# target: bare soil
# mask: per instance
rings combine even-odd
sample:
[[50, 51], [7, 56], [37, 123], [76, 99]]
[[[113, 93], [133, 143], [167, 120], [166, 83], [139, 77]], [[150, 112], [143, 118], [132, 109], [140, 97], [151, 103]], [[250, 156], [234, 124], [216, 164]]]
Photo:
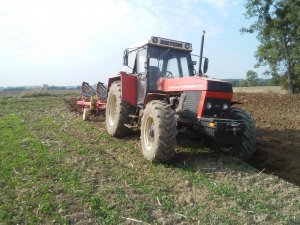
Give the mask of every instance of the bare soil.
[[286, 94], [288, 93], [286, 89], [284, 89], [280, 86], [251, 86], [249, 87], [233, 87], [234, 94], [235, 93], [269, 93], [282, 94]]
[[65, 99], [65, 102], [67, 107], [70, 112], [82, 113], [80, 112], [82, 112], [82, 108], [77, 105], [77, 103], [78, 99], [74, 98], [68, 98], [70, 99]]
[[234, 96], [234, 101], [238, 101], [242, 104], [236, 106], [244, 109], [252, 114], [256, 123], [257, 131], [257, 151], [249, 162], [249, 164], [267, 173], [271, 173], [295, 184], [300, 185], [300, 95], [285, 95], [270, 93], [236, 93]]
[[[234, 106], [241, 108], [251, 113], [256, 123], [257, 133], [257, 148], [256, 152], [248, 163], [252, 166], [266, 173], [273, 174], [282, 178], [299, 186], [300, 184], [300, 95], [286, 95], [270, 93], [235, 93], [233, 101], [236, 101], [241, 103]], [[81, 111], [76, 104], [76, 99], [73, 98], [66, 102], [70, 111], [80, 113]], [[138, 139], [137, 135], [134, 142]], [[103, 123], [99, 126], [103, 127]]]

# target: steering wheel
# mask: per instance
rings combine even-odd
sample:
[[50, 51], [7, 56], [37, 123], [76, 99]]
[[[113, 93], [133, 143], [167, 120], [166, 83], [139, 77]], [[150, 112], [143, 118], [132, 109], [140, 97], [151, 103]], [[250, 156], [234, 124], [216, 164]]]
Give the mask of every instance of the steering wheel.
[[168, 77], [173, 78], [174, 77], [171, 71], [166, 71], [166, 73], [165, 77]]

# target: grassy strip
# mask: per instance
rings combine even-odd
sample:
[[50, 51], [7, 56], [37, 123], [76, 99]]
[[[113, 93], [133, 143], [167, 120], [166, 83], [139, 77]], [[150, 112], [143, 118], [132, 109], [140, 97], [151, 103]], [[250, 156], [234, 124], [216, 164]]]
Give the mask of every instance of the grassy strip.
[[[68, 211], [73, 207], [81, 209], [79, 211], [73, 210], [74, 215], [82, 212], [90, 215], [85, 219], [92, 221], [95, 216], [103, 222], [108, 224], [121, 222], [116, 215], [115, 210], [107, 209], [105, 201], [101, 197], [90, 196], [92, 190], [90, 186], [80, 182], [78, 173], [60, 162], [57, 154], [49, 154], [49, 149], [37, 138], [30, 133], [25, 121], [20, 116], [12, 114], [0, 119], [0, 133], [1, 137], [0, 150], [0, 178], [0, 187], [3, 191], [0, 198], [1, 205], [0, 216], [0, 221], [9, 224], [29, 223], [30, 224], [44, 223], [50, 221], [60, 223], [71, 223], [77, 218], [68, 215]], [[83, 202], [82, 197], [90, 200]], [[42, 126], [47, 124], [42, 121]], [[79, 192], [78, 189], [84, 190]]]
[[52, 192], [54, 180], [53, 179], [53, 170], [55, 170], [55, 159], [48, 156], [46, 150], [37, 139], [28, 134], [25, 123], [18, 115], [11, 115], [1, 119], [0, 124], [1, 139], [0, 150], [1, 167], [0, 172], [1, 181], [0, 184], [2, 190], [6, 190], [1, 195], [1, 210], [0, 217], [2, 221], [5, 221], [9, 224], [26, 223], [37, 223], [43, 221], [42, 214], [45, 220], [56, 220], [60, 217], [57, 212], [59, 208], [63, 207], [63, 202], [61, 205], [55, 200], [55, 196]]
[[[43, 140], [48, 139], [49, 145], [53, 147], [53, 143], [63, 144], [63, 151], [60, 158], [65, 158], [65, 163], [69, 158], [74, 158], [78, 162], [69, 164], [81, 180], [81, 184], [91, 184], [90, 188], [95, 187], [92, 199], [89, 199], [91, 196], [85, 194], [87, 188], [81, 185], [76, 184], [73, 188], [74, 192], [81, 193], [81, 197], [85, 198], [85, 201], [91, 201], [96, 204], [104, 201], [97, 200], [99, 195], [106, 197], [107, 201], [112, 200], [117, 202], [111, 207], [108, 203], [105, 207], [112, 208], [116, 208], [120, 211], [123, 211], [123, 217], [132, 217], [149, 222], [153, 221], [152, 217], [148, 215], [147, 211], [153, 210], [153, 200], [149, 199], [150, 203], [135, 197], [139, 194], [147, 194], [151, 192], [153, 187], [146, 184], [141, 180], [135, 180], [136, 171], [118, 163], [114, 157], [105, 151], [107, 148], [107, 143], [103, 144], [98, 144], [95, 151], [95, 145], [91, 144], [87, 134], [85, 129], [78, 130], [74, 123], [85, 125], [78, 121], [68, 122], [68, 118], [56, 114], [52, 118], [46, 115], [42, 115], [29, 119], [30, 123], [30, 129], [35, 132]], [[95, 175], [88, 172], [88, 170], [92, 170], [95, 166], [97, 173], [102, 173], [100, 178], [94, 177]], [[157, 181], [160, 190], [160, 194], [164, 194], [162, 185]], [[116, 144], [109, 146], [113, 148], [121, 145], [119, 142], [115, 142]], [[128, 214], [122, 209], [126, 207], [130, 208]], [[130, 192], [132, 192], [132, 198], [124, 196]], [[82, 133], [82, 138], [78, 139], [79, 134]], [[59, 146], [54, 146], [53, 150], [59, 148]], [[92, 214], [97, 216], [97, 211]], [[101, 189], [96, 187], [101, 185]], [[52, 134], [47, 131], [51, 130]], [[102, 222], [101, 218], [97, 218]], [[96, 183], [93, 182], [98, 179]], [[92, 182], [86, 182], [88, 180]]]
[[[270, 202], [268, 201], [273, 196], [261, 188], [259, 189], [255, 188], [249, 192], [239, 191], [236, 187], [226, 180], [221, 182], [217, 186], [213, 177], [210, 177], [202, 173], [195, 173], [194, 168], [189, 168], [179, 164], [171, 167], [174, 167], [176, 172], [183, 170], [181, 179], [183, 180], [187, 179], [195, 186], [200, 186], [212, 192], [215, 200], [219, 197], [224, 198], [229, 198], [236, 205], [230, 210], [240, 211], [244, 213], [249, 211], [251, 216], [249, 218], [253, 218], [253, 214], [260, 214], [266, 216], [266, 218], [274, 213], [277, 215], [274, 221], [282, 220], [285, 221], [293, 221], [295, 212], [287, 213], [275, 213], [279, 210], [275, 206], [279, 203], [275, 201]], [[155, 165], [148, 170], [144, 161], [140, 159], [140, 154], [136, 154], [136, 150], [130, 151], [130, 149], [135, 149], [130, 146], [110, 138], [104, 133], [100, 133], [88, 124], [84, 124], [80, 121], [74, 121], [72, 124], [78, 126], [76, 130], [79, 130], [92, 136], [91, 139], [103, 140], [107, 140], [106, 146], [109, 141], [110, 147], [116, 150], [116, 155], [123, 159], [130, 158], [130, 162], [134, 162], [136, 169], [126, 168], [126, 172], [123, 176], [123, 178], [133, 176], [137, 178], [134, 182], [137, 187], [143, 190], [144, 193], [152, 193], [152, 198], [162, 198], [166, 196], [174, 195], [173, 188], [166, 184], [170, 184], [174, 182], [170, 179], [162, 177], [168, 173], [174, 171], [162, 166]], [[187, 208], [185, 213], [191, 218], [199, 217], [199, 208], [193, 206]], [[172, 212], [180, 212], [180, 208], [175, 207], [174, 201], [170, 200], [162, 206]], [[234, 166], [239, 170], [250, 170], [243, 164], [238, 163]], [[222, 222], [225, 218], [229, 222], [233, 222], [229, 216], [219, 215], [218, 216]], [[141, 168], [151, 176], [145, 178], [145, 173], [135, 172], [140, 170]], [[166, 191], [156, 191], [157, 187], [162, 187]], [[124, 173], [119, 171], [119, 167], [116, 167], [116, 174]], [[253, 203], [246, 206], [249, 201]], [[156, 181], [157, 186], [152, 185]], [[261, 193], [261, 197], [257, 195], [257, 193]], [[203, 215], [206, 217], [212, 213]], [[107, 157], [102, 159], [107, 161]], [[261, 199], [257, 200], [257, 196]], [[250, 219], [249, 222], [254, 222]], [[148, 179], [150, 184], [147, 183]]]
[[[144, 170], [144, 173], [135, 172], [134, 176], [139, 179], [135, 180], [136, 184], [140, 178], [144, 183], [158, 181], [156, 186], [163, 187], [166, 192], [155, 191], [157, 187], [147, 184], [147, 187], [153, 195], [153, 198], [167, 195], [171, 196], [175, 194], [172, 190], [172, 186], [167, 184], [175, 184], [171, 179], [176, 177], [182, 181], [187, 180], [194, 187], [211, 191], [208, 195], [213, 200], [221, 202], [228, 201], [230, 204], [227, 210], [218, 213], [210, 212], [208, 207], [208, 213], [200, 213], [206, 209], [193, 206], [187, 206], [182, 212], [182, 208], [176, 207], [173, 198], [163, 207], [172, 212], [181, 212], [191, 218], [200, 218], [201, 222], [205, 217], [211, 219], [212, 216], [221, 222], [223, 221], [239, 223], [239, 219], [234, 216], [230, 216], [229, 211], [246, 215], [245, 218], [249, 223], [260, 222], [264, 220], [276, 222], [291, 223], [299, 221], [299, 196], [295, 194], [287, 196], [282, 193], [276, 193], [269, 187], [280, 187], [282, 183], [280, 179], [256, 173], [256, 171], [240, 161], [235, 161], [224, 162], [223, 167], [230, 173], [220, 176], [212, 175], [208, 175], [202, 172], [198, 172], [194, 167], [189, 167], [183, 162], [176, 163], [170, 166], [160, 165], [153, 165], [146, 163], [140, 158], [141, 154], [134, 151], [127, 151], [135, 148], [127, 144], [115, 142], [104, 133], [97, 140], [108, 139], [111, 146], [118, 149], [117, 155], [121, 158], [132, 159], [131, 162], [135, 162], [136, 171]], [[92, 134], [93, 132], [88, 125], [84, 126], [80, 123], [81, 129]], [[174, 170], [176, 175], [173, 177], [167, 175]], [[287, 184], [285, 188], [293, 189], [293, 185]], [[287, 200], [293, 203], [293, 207], [288, 203], [283, 203]], [[143, 184], [138, 182], [137, 187], [143, 187]], [[149, 174], [149, 178], [145, 177], [145, 173]], [[299, 193], [298, 189], [295, 193]]]
[[[135, 147], [135, 141], [129, 143], [109, 137], [105, 132], [98, 130], [94, 123], [84, 123], [76, 116], [65, 111], [62, 100], [56, 97], [52, 97], [18, 102], [18, 108], [20, 112], [17, 117], [11, 121], [10, 126], [22, 125], [23, 129], [18, 136], [15, 146], [10, 144], [15, 136], [15, 131], [10, 134], [12, 138], [5, 137], [5, 144], [1, 140], [1, 147], [10, 146], [10, 150], [4, 154], [8, 154], [19, 147], [18, 142], [27, 135], [30, 143], [40, 144], [36, 148], [46, 152], [43, 157], [37, 157], [37, 161], [51, 168], [52, 173], [47, 176], [38, 176], [41, 183], [55, 183], [52, 198], [53, 205], [50, 211], [54, 218], [47, 216], [46, 212], [38, 210], [40, 221], [74, 221], [74, 216], [67, 215], [73, 211], [71, 206], [77, 206], [75, 213], [87, 213], [86, 219], [92, 219], [101, 223], [118, 223], [124, 221], [122, 217], [130, 217], [150, 223], [156, 222], [179, 223], [185, 221], [192, 223], [200, 222], [205, 223], [238, 223], [242, 221], [246, 223], [261, 223], [265, 222], [274, 223], [296, 223], [299, 219], [299, 190], [278, 179], [260, 174], [248, 167], [244, 163], [220, 161], [215, 155], [207, 157], [206, 161], [212, 161], [214, 166], [220, 166], [220, 173], [208, 174], [199, 169], [199, 163], [207, 163], [190, 157], [173, 161], [170, 165], [154, 165], [145, 161]], [[7, 103], [2, 114], [11, 114], [16, 108]], [[16, 195], [13, 186], [8, 186], [5, 192]], [[34, 182], [41, 166], [33, 164], [37, 170], [33, 173]], [[283, 195], [269, 187], [284, 189], [287, 194]], [[188, 152], [193, 150], [183, 146], [180, 151]], [[6, 119], [14, 115], [4, 117], [3, 129], [8, 123]], [[17, 213], [20, 218], [27, 222], [29, 218]], [[31, 174], [25, 180], [30, 188]], [[26, 160], [31, 157], [26, 156], [23, 164], [30, 165]], [[16, 202], [11, 204], [17, 208], [12, 211], [17, 211], [18, 207]], [[44, 196], [46, 189], [36, 196]], [[6, 202], [5, 196], [1, 196], [1, 201]], [[27, 126], [23, 123], [21, 118], [25, 118]], [[4, 181], [10, 179], [10, 177], [4, 177]], [[53, 163], [52, 167], [46, 163]], [[20, 165], [21, 161], [15, 164]]]

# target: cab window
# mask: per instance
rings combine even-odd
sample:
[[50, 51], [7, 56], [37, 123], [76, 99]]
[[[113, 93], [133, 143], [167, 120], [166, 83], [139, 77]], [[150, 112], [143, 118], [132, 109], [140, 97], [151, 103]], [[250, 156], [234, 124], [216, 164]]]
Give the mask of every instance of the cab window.
[[172, 77], [179, 77], [180, 75], [178, 62], [177, 58], [172, 58], [168, 60], [167, 64], [166, 75], [168, 72], [172, 74]]
[[145, 73], [145, 69], [144, 64], [146, 60], [146, 49], [142, 49], [138, 51], [137, 67], [137, 73]]

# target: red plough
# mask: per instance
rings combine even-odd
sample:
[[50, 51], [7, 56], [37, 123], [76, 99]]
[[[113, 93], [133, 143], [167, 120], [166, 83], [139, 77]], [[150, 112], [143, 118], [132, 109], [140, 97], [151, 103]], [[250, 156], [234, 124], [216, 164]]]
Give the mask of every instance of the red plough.
[[83, 82], [81, 90], [82, 90], [82, 99], [77, 101], [77, 105], [81, 107], [83, 111], [83, 120], [88, 120], [91, 114], [92, 115], [97, 115], [99, 111], [104, 110], [105, 110], [106, 106], [107, 93], [107, 89], [103, 83], [99, 82], [98, 83], [95, 91], [87, 82]]

